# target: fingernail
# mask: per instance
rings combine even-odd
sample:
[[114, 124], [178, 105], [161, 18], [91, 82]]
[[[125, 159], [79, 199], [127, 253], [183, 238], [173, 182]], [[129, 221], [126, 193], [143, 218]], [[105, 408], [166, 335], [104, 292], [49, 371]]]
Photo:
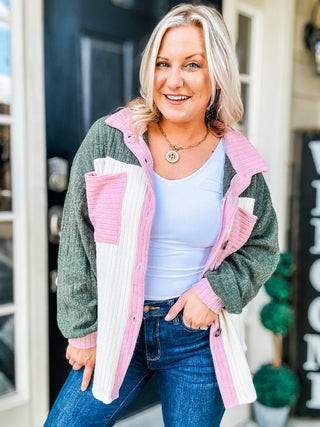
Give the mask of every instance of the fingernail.
[[81, 387], [81, 391], [85, 391], [85, 388], [83, 387]]
[[165, 317], [165, 318], [166, 321], [170, 321], [171, 319], [171, 317], [168, 313]]

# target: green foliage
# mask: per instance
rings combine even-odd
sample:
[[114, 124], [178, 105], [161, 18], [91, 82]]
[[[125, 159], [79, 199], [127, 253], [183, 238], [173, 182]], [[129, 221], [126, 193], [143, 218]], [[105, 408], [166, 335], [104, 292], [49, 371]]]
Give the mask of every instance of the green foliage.
[[292, 309], [285, 303], [276, 302], [272, 301], [263, 307], [260, 314], [261, 321], [264, 326], [268, 329], [275, 333], [278, 333], [284, 335], [287, 333], [290, 326], [293, 323], [294, 317]]
[[275, 368], [270, 364], [265, 364], [256, 373], [253, 378], [254, 385], [257, 393], [258, 401], [266, 406], [276, 408], [289, 406], [295, 403], [299, 396], [299, 383], [297, 379], [287, 366], [283, 365], [279, 368]]
[[265, 287], [266, 291], [270, 297], [278, 301], [286, 301], [289, 297], [289, 285], [287, 280], [283, 278], [277, 278], [273, 276], [265, 283]]
[[280, 256], [279, 262], [273, 275], [273, 277], [280, 278], [290, 278], [294, 269], [294, 267], [292, 263], [292, 258], [290, 254], [288, 253], [281, 253]]
[[[297, 401], [299, 394], [299, 385], [298, 380], [285, 364], [276, 368], [281, 362], [281, 346], [280, 341], [275, 340], [275, 349], [274, 366], [271, 364], [263, 365], [255, 374], [253, 380], [257, 393], [258, 401], [266, 406], [276, 408], [289, 406]], [[271, 298], [271, 302], [265, 305], [262, 309], [260, 315], [261, 321], [264, 326], [275, 334], [285, 335], [294, 320], [294, 314], [287, 302], [289, 297], [289, 281], [294, 268], [292, 262], [291, 255], [287, 253], [280, 254], [280, 260], [274, 273], [270, 279], [266, 282], [265, 287], [266, 291]]]

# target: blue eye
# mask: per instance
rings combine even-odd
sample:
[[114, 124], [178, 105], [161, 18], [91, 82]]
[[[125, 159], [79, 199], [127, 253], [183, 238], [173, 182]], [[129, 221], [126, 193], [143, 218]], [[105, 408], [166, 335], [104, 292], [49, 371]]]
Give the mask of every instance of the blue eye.
[[156, 67], [164, 68], [170, 66], [165, 62], [161, 61], [156, 63]]
[[193, 69], [200, 68], [198, 64], [194, 62], [190, 62], [192, 63], [188, 63], [187, 66], [188, 68]]

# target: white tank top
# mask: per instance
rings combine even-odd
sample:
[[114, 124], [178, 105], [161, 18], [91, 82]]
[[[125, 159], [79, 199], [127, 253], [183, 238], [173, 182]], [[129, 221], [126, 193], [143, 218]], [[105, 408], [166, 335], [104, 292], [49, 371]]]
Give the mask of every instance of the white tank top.
[[156, 201], [156, 207], [151, 232], [147, 269], [145, 283], [145, 299], [162, 300], [179, 296], [199, 281], [209, 253], [218, 236], [221, 224], [223, 189], [223, 176], [225, 157], [225, 144], [222, 138], [215, 150], [203, 166], [192, 174], [182, 179], [170, 180], [163, 178], [154, 172], [153, 176]]

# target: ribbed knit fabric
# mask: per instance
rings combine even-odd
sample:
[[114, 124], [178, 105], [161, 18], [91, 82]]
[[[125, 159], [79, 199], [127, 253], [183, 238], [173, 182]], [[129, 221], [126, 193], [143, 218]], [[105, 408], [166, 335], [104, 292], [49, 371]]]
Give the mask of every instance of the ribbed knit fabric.
[[[101, 119], [93, 126], [76, 156], [73, 166], [65, 205], [59, 254], [58, 289], [58, 321], [63, 334], [70, 339], [81, 340], [79, 346], [94, 342], [94, 334], [98, 327], [97, 350], [97, 362], [94, 380], [94, 392], [96, 397], [105, 402], [109, 402], [117, 397], [121, 384], [130, 362], [142, 319], [144, 280], [147, 262], [150, 233], [155, 204], [152, 178], [153, 172], [152, 157], [145, 141], [141, 138], [136, 140], [129, 128], [130, 115], [128, 110], [122, 110], [107, 119], [107, 126]], [[210, 254], [203, 272], [203, 278], [194, 287], [204, 302], [219, 312], [222, 306], [230, 313], [241, 313], [242, 309], [255, 295], [274, 270], [278, 261], [277, 224], [268, 189], [260, 172], [266, 170], [266, 166], [256, 151], [245, 138], [230, 130], [225, 136], [226, 148], [226, 159], [224, 171], [224, 201], [220, 234]], [[211, 328], [210, 340], [219, 386], [226, 408], [252, 400], [254, 396], [239, 386], [234, 373], [243, 371], [246, 385], [250, 388], [251, 380], [245, 359], [240, 355], [230, 359], [230, 349], [216, 322]], [[91, 181], [99, 183], [99, 177], [103, 176], [104, 188], [99, 189], [99, 184], [88, 184], [88, 201], [85, 186], [85, 174], [91, 173], [96, 169]], [[103, 209], [108, 209], [109, 219], [121, 210], [121, 218], [114, 222], [104, 218]], [[240, 337], [235, 333], [237, 343], [237, 352], [243, 352]], [[88, 211], [88, 204], [95, 224], [93, 228]], [[241, 250], [236, 250], [238, 237], [242, 243]], [[240, 203], [239, 196], [248, 199]], [[100, 195], [107, 205], [100, 203]], [[114, 178], [114, 182], [108, 190], [108, 185]], [[119, 184], [119, 195], [115, 189]], [[231, 248], [237, 252], [228, 253]], [[102, 241], [94, 242], [94, 237]]]
[[146, 192], [144, 203], [142, 207], [140, 223], [139, 222], [138, 245], [132, 281], [132, 290], [127, 323], [122, 343], [114, 386], [111, 397], [113, 400], [119, 397], [119, 390], [126, 373], [126, 370], [131, 360], [135, 347], [136, 340], [138, 336], [142, 319], [142, 313], [144, 301], [144, 289], [143, 285], [145, 274], [147, 261], [149, 243], [149, 239], [152, 221], [145, 223], [144, 219], [149, 218], [154, 210], [155, 200], [150, 186], [148, 186]]
[[[87, 196], [89, 203], [89, 211], [95, 204], [99, 204], [98, 212], [93, 209], [94, 219], [99, 230], [99, 240], [96, 244], [97, 258], [97, 275], [99, 302], [99, 307], [108, 307], [108, 310], [98, 310], [98, 335], [96, 364], [93, 389], [94, 396], [106, 403], [110, 403], [123, 338], [128, 316], [131, 292], [131, 285], [136, 257], [140, 216], [145, 196], [147, 184], [146, 178], [141, 168], [134, 165], [128, 165], [108, 157], [94, 160], [97, 183], [91, 183], [92, 174], [90, 177], [90, 183], [87, 187]], [[103, 195], [101, 196], [100, 186], [101, 178], [104, 178], [103, 189]], [[106, 234], [105, 230], [112, 230]], [[110, 177], [110, 181], [105, 180]], [[124, 192], [124, 182], [126, 186]]]
[[211, 286], [206, 278], [202, 278], [197, 284], [195, 284], [192, 288], [196, 293], [201, 300], [214, 312], [218, 314], [220, 313], [223, 306], [223, 303], [220, 297], [217, 296], [213, 291]]
[[88, 208], [90, 219], [94, 227], [94, 238], [95, 242], [103, 242], [117, 244], [119, 243], [121, 224], [122, 203], [126, 187], [127, 179], [126, 173], [103, 175], [104, 174], [98, 175], [95, 173], [87, 173], [85, 177], [86, 181]]
[[91, 347], [96, 347], [97, 343], [97, 332], [93, 332], [93, 333], [86, 335], [85, 337], [70, 339], [68, 341], [70, 345], [76, 348], [82, 349], [93, 348]]
[[238, 208], [234, 216], [232, 223], [232, 228], [230, 228], [230, 231], [226, 237], [225, 243], [223, 248], [220, 252], [219, 256], [216, 258], [214, 268], [218, 268], [224, 259], [231, 254], [235, 252], [244, 245], [250, 236], [257, 219], [257, 217], [247, 212], [242, 209]]
[[[218, 382], [221, 386], [220, 390], [226, 407], [231, 407], [250, 402], [253, 402], [256, 398], [256, 394], [254, 386], [251, 380], [251, 374], [246, 360], [242, 341], [238, 338], [242, 335], [240, 329], [244, 326], [239, 323], [239, 316], [230, 314], [223, 309], [215, 325], [210, 332], [210, 341], [212, 352], [215, 356], [215, 369]], [[219, 330], [219, 335], [217, 336], [217, 330]]]

